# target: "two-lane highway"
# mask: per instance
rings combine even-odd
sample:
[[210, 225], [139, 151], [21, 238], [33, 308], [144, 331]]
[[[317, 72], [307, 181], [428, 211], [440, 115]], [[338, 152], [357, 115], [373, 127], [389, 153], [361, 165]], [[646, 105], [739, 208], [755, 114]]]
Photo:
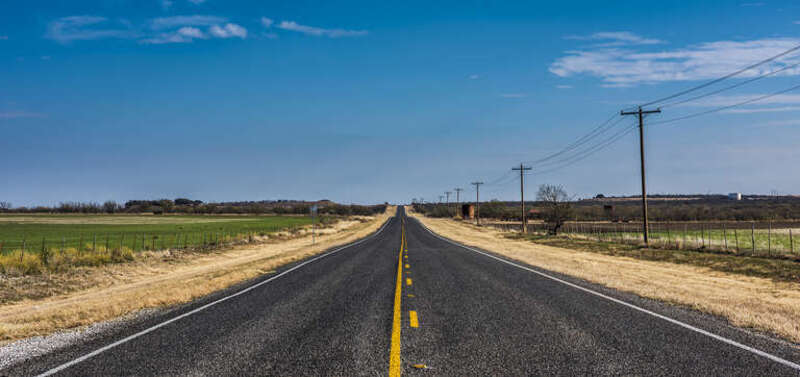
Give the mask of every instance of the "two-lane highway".
[[397, 215], [375, 235], [355, 244], [291, 266], [242, 289], [198, 303], [74, 347], [31, 360], [2, 373], [10, 375], [35, 375], [43, 373], [68, 376], [168, 375], [373, 376], [387, 375], [438, 376], [607, 375], [707, 375], [798, 376], [798, 352], [791, 346], [733, 329], [715, 319], [651, 302], [632, 302], [629, 296], [597, 291], [596, 287], [553, 275], [457, 245], [428, 232], [418, 221], [406, 217], [401, 207]]

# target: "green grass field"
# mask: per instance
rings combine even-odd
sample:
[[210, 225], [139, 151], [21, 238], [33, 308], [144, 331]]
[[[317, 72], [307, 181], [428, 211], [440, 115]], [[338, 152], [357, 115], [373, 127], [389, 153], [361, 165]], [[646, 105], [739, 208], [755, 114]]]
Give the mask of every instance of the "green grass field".
[[[650, 238], [651, 244], [658, 247], [687, 249], [724, 251], [752, 255], [800, 255], [800, 229], [756, 229], [752, 231], [748, 229], [721, 229], [717, 228], [695, 229], [673, 229], [668, 231], [656, 225], [650, 228]], [[607, 229], [603, 231], [599, 229], [589, 233], [569, 233], [585, 238], [607, 242], [634, 243], [642, 243], [642, 232], [622, 231], [618, 232]]]
[[22, 249], [24, 244], [26, 252], [35, 253], [41, 251], [43, 245], [52, 250], [72, 248], [80, 250], [90, 250], [94, 248], [115, 249], [124, 247], [134, 251], [193, 246], [215, 242], [220, 239], [240, 238], [249, 235], [262, 235], [303, 226], [311, 223], [310, 217], [278, 216], [165, 216], [141, 215], [1, 215], [0, 220], [0, 252], [7, 253]]

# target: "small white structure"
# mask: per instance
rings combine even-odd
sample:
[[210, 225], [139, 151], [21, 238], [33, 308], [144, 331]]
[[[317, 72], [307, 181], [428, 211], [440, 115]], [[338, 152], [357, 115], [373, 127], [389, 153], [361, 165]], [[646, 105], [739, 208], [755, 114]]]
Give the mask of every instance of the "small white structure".
[[728, 195], [728, 199], [737, 201], [741, 201], [742, 199], [742, 194], [740, 193], [729, 193]]

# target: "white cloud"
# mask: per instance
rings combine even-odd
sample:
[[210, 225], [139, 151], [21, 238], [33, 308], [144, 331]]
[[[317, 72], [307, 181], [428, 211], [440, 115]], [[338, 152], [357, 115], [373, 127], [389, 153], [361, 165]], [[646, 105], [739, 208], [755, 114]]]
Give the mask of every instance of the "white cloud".
[[787, 120], [771, 121], [760, 124], [760, 126], [769, 127], [793, 126], [800, 126], [800, 119], [793, 119], [791, 120]]
[[228, 23], [221, 27], [218, 25], [214, 25], [209, 28], [209, 33], [214, 36], [218, 38], [225, 38], [238, 37], [244, 39], [247, 35], [247, 30], [243, 27], [239, 25], [231, 23]]
[[[597, 48], [567, 51], [565, 56], [556, 60], [549, 68], [550, 72], [562, 77], [584, 74], [601, 78], [604, 86], [613, 87], [657, 82], [705, 80], [719, 77], [766, 58], [776, 55], [800, 44], [800, 39], [778, 38], [747, 41], [724, 41], [710, 42], [684, 48], [654, 52], [642, 52], [631, 49], [611, 48]], [[798, 57], [778, 59], [778, 60], [743, 73], [737, 77], [753, 77], [800, 61]], [[800, 67], [780, 72], [780, 75], [800, 75]]]
[[561, 89], [570, 89], [573, 87], [570, 85], [556, 85], [556, 88]]
[[8, 40], [8, 36], [4, 35], [0, 35], [0, 40]]
[[500, 97], [505, 98], [522, 98], [527, 97], [527, 94], [521, 93], [504, 93], [500, 94]]
[[480, 77], [480, 76], [476, 74], [473, 74], [468, 76], [468, 79], [473, 80], [479, 79]]
[[161, 30], [184, 26], [210, 26], [220, 24], [227, 21], [227, 19], [222, 17], [206, 15], [183, 15], [181, 16], [161, 17], [150, 20], [150, 27], [155, 30]]
[[9, 119], [30, 118], [44, 118], [45, 116], [44, 114], [22, 111], [8, 111], [6, 112], [0, 112], [0, 119]]
[[368, 34], [368, 32], [364, 30], [327, 29], [299, 24], [293, 21], [283, 21], [276, 25], [277, 28], [289, 31], [299, 32], [304, 34], [316, 36], [324, 36], [332, 38], [345, 37], [362, 36]]
[[760, 7], [765, 5], [765, 3], [763, 2], [752, 2], [750, 3], [744, 3], [740, 4], [740, 6], [745, 7]]
[[189, 2], [193, 4], [198, 5], [202, 4], [206, 2], [206, 0], [188, 0]]
[[261, 17], [261, 22], [264, 27], [269, 28], [274, 24], [274, 20], [271, 19], [266, 17]]
[[609, 47], [613, 46], [634, 45], [645, 45], [660, 44], [664, 43], [663, 41], [656, 39], [645, 38], [630, 32], [624, 31], [617, 31], [615, 32], [599, 32], [585, 36], [568, 36], [564, 39], [590, 41], [607, 41], [596, 45]]
[[162, 0], [160, 1], [162, 9], [167, 10], [168, 10], [173, 6], [174, 2], [171, 0]]
[[122, 29], [112, 29], [96, 27], [108, 23], [108, 19], [104, 17], [83, 15], [81, 16], [72, 16], [60, 18], [49, 23], [47, 32], [45, 37], [55, 40], [61, 43], [67, 43], [76, 40], [90, 40], [110, 38], [132, 38], [136, 37], [136, 33], [132, 30], [128, 28]]
[[719, 113], [728, 114], [745, 114], [760, 113], [783, 112], [800, 111], [800, 106], [784, 106], [782, 107], [769, 107], [739, 108], [735, 108], [727, 110], [722, 111]]
[[153, 37], [142, 40], [141, 43], [148, 44], [157, 44], [180, 43], [187, 43], [191, 42], [195, 39], [204, 39], [208, 38], [200, 29], [188, 26], [184, 26], [177, 30], [178, 31], [161, 33]]

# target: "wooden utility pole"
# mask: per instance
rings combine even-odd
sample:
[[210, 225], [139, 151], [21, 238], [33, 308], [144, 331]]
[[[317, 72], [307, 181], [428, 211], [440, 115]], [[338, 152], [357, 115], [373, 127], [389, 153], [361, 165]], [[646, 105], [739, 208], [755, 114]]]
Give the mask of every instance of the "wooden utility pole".
[[521, 221], [522, 221], [521, 230], [523, 234], [527, 232], [526, 226], [527, 224], [527, 217], [525, 212], [524, 197], [524, 172], [531, 170], [531, 167], [527, 167], [522, 164], [518, 167], [512, 168], [515, 172], [516, 170], [520, 171], [520, 177], [521, 199], [521, 216], [522, 214]]
[[475, 185], [476, 189], [476, 205], [475, 209], [476, 225], [480, 225], [479, 216], [479, 189], [480, 185], [484, 184], [484, 182], [476, 181], [478, 182], [473, 182], [470, 184]]
[[651, 110], [643, 110], [640, 106], [637, 111], [629, 112], [622, 111], [619, 113], [623, 116], [628, 115], [638, 115], [639, 127], [640, 154], [641, 174], [642, 198], [643, 224], [643, 239], [646, 247], [649, 245], [649, 229], [648, 224], [647, 201], [646, 185], [645, 166], [644, 137], [644, 133], [643, 129], [644, 125], [643, 120], [645, 114], [660, 113], [661, 109]]
[[448, 191], [445, 192], [446, 198], [446, 203], [445, 201], [446, 206], [447, 207], [445, 207], [449, 215], [450, 213], [451, 215], [451, 209], [449, 205], [449, 199], [452, 192]]
[[461, 212], [462, 212], [460, 208], [460, 192], [464, 190], [461, 188], [454, 188], [454, 190], [456, 193], [456, 216], [459, 217], [463, 217]]

